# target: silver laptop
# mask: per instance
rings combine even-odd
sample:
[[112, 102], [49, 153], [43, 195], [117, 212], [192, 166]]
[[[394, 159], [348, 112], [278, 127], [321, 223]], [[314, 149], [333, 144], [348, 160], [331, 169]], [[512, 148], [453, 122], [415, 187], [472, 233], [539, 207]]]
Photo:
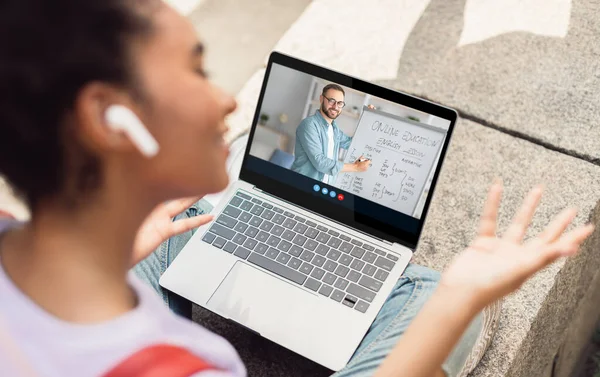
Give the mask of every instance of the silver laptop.
[[272, 53], [266, 71], [239, 177], [214, 209], [215, 221], [199, 228], [159, 281], [162, 286], [303, 356], [333, 370], [339, 370], [347, 364], [409, 262], [416, 248], [439, 172], [457, 116], [454, 110], [405, 94], [388, 89], [279, 53]]

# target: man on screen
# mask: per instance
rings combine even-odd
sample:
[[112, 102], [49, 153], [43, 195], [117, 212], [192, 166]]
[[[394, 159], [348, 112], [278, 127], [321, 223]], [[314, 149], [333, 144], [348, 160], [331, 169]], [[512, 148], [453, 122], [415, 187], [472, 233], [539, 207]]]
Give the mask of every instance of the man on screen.
[[338, 159], [340, 148], [348, 149], [353, 139], [342, 132], [334, 121], [341, 113], [342, 109], [345, 105], [345, 92], [341, 86], [334, 84], [328, 84], [323, 89], [320, 99], [321, 107], [313, 115], [306, 118], [301, 122], [296, 131], [295, 153], [295, 160], [291, 168], [294, 171], [328, 184], [333, 184], [338, 173], [343, 172], [363, 172], [368, 170], [370, 161], [361, 157], [353, 163], [344, 163]]

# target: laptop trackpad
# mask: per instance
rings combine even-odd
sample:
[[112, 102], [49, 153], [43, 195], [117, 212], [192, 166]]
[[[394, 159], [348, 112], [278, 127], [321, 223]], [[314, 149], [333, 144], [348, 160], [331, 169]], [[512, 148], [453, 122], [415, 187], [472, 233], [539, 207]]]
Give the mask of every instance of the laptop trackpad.
[[300, 324], [304, 325], [309, 317], [314, 313], [318, 302], [317, 296], [282, 278], [269, 274], [249, 265], [238, 261], [206, 304], [210, 309], [255, 331], [268, 338], [284, 336], [289, 334], [289, 326], [296, 327]]

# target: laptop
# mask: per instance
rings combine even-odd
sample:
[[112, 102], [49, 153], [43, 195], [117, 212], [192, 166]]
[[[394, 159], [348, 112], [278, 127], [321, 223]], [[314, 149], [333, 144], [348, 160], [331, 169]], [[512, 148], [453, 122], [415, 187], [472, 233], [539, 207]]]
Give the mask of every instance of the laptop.
[[[457, 115], [452, 109], [273, 51], [269, 58], [238, 180], [233, 182], [214, 209], [215, 220], [198, 229], [160, 279], [161, 286], [207, 309], [332, 370], [339, 370], [347, 364], [408, 264], [416, 248]], [[338, 155], [333, 155], [329, 146], [329, 127], [333, 128]], [[365, 172], [354, 169], [359, 160], [368, 160]], [[323, 87], [330, 84], [339, 85], [322, 96]], [[334, 118], [330, 126], [323, 113]]]

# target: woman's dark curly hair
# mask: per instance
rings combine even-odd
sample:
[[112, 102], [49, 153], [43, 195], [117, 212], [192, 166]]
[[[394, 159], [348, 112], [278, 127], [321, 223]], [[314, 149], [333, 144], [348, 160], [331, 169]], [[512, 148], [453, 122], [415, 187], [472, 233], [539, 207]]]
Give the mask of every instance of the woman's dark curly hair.
[[141, 0], [0, 0], [0, 172], [26, 201], [33, 211], [40, 200], [61, 194], [68, 178], [76, 177], [77, 190], [86, 190], [98, 184], [99, 162], [90, 154], [79, 150], [77, 154], [76, 171], [67, 167], [73, 165], [73, 161], [67, 161], [67, 150], [74, 147], [64, 120], [82, 87], [93, 81], [105, 82], [126, 88], [134, 87], [134, 77], [131, 67], [131, 41], [151, 32], [151, 23], [141, 10]]

